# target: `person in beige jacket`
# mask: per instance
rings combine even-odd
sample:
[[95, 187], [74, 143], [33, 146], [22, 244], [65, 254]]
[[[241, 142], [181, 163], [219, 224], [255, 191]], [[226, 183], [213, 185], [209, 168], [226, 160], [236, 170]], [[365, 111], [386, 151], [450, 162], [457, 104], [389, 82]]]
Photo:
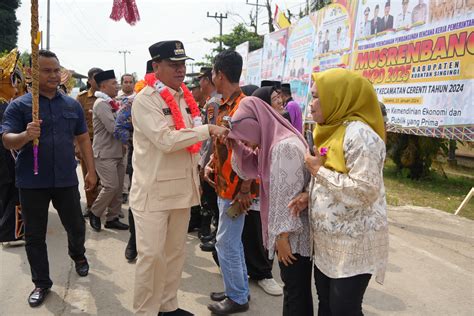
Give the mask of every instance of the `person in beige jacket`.
[[[154, 87], [147, 86], [135, 97], [132, 108], [132, 121], [134, 128], [133, 146], [134, 150], [132, 161], [134, 171], [129, 199], [135, 221], [138, 257], [136, 266], [133, 307], [138, 315], [192, 315], [192, 313], [178, 308], [177, 291], [179, 287], [185, 256], [185, 239], [190, 216], [190, 207], [200, 203], [199, 177], [197, 167], [199, 158], [194, 145], [209, 138], [210, 135], [223, 138], [227, 135], [227, 129], [213, 125], [202, 125], [198, 116], [191, 116], [194, 108], [182, 87], [186, 71], [185, 60], [190, 59], [186, 54], [182, 43], [178, 41], [164, 41], [152, 45], [149, 49], [153, 62], [153, 68], [158, 81]], [[175, 121], [176, 116], [181, 117], [185, 126], [177, 130]], [[173, 102], [179, 111], [172, 116]]]
[[118, 90], [114, 70], [108, 70], [97, 73], [94, 78], [99, 87], [99, 91], [95, 91], [96, 100], [93, 107], [93, 119], [94, 137], [92, 146], [93, 148], [96, 170], [100, 178], [102, 188], [91, 207], [91, 213], [89, 217], [90, 226], [97, 232], [101, 231], [101, 217], [106, 212], [106, 222], [104, 226], [109, 229], [127, 230], [129, 226], [119, 221], [119, 215], [121, 211], [121, 195], [125, 171], [125, 167], [123, 163], [123, 148], [121, 142], [114, 138], [113, 134], [118, 103], [112, 99], [117, 95]]

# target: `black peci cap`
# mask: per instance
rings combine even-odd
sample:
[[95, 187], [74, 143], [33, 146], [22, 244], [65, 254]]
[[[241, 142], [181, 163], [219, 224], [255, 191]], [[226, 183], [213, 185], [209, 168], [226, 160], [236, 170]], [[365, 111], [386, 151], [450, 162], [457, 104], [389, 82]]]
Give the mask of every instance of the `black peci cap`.
[[274, 87], [278, 90], [280, 90], [282, 86], [281, 85], [281, 81], [264, 80], [262, 80], [261, 83], [261, 87], [270, 86]]
[[158, 59], [162, 60], [164, 59], [168, 59], [172, 61], [180, 61], [189, 59], [194, 60], [186, 55], [185, 50], [182, 42], [174, 40], [172, 41], [162, 41], [154, 44], [149, 47], [149, 51], [152, 59]]
[[105, 70], [107, 71], [102, 71], [95, 74], [94, 79], [98, 85], [102, 82], [106, 80], [112, 79], [116, 79], [116, 77], [114, 71], [115, 70]]
[[271, 86], [273, 86], [273, 81], [269, 80], [262, 80], [261, 83], [260, 87]]
[[152, 64], [152, 60], [148, 60], [146, 66], [146, 74], [151, 73], [155, 72], [154, 71]]
[[284, 83], [282, 84], [281, 85], [281, 91], [286, 94], [291, 95], [291, 87], [289, 83]]
[[281, 90], [282, 86], [281, 81], [273, 81], [273, 83], [274, 87], [278, 90]]

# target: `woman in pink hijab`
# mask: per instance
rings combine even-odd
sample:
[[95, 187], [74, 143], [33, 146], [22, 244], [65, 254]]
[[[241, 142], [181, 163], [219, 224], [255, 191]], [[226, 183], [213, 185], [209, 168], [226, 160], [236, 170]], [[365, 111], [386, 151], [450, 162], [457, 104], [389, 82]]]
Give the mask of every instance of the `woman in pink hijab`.
[[268, 249], [270, 260], [277, 252], [284, 288], [283, 315], [313, 315], [313, 311], [311, 287], [311, 276], [312, 270], [309, 220], [307, 210], [296, 216], [292, 215], [288, 206], [291, 200], [304, 190], [310, 178], [304, 166], [304, 158], [307, 148], [306, 142], [300, 133], [286, 120], [282, 116], [260, 99], [255, 97], [246, 97], [241, 101], [238, 109], [233, 116], [230, 126], [231, 130], [228, 136], [229, 143], [233, 150], [232, 165], [235, 172], [243, 179], [260, 179], [260, 207], [264, 245]]

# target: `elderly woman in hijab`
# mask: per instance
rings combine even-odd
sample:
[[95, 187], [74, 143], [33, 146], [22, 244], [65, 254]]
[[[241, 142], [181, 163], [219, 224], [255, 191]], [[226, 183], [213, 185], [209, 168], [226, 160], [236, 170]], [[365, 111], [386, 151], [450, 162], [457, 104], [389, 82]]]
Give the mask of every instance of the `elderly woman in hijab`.
[[303, 191], [309, 180], [309, 174], [304, 167], [304, 157], [307, 146], [303, 137], [294, 127], [272, 108], [256, 97], [246, 97], [241, 102], [231, 121], [231, 131], [228, 136], [229, 143], [233, 150], [232, 165], [235, 172], [243, 179], [260, 179], [260, 207], [263, 241], [271, 259], [277, 252], [284, 288], [283, 315], [313, 315], [313, 310], [311, 290], [311, 275], [312, 271], [310, 230], [308, 213], [304, 210], [297, 216], [292, 216], [288, 206], [291, 200]]
[[285, 110], [282, 99], [280, 93], [275, 86], [265, 86], [260, 88], [259, 88], [252, 93], [252, 97], [253, 96], [257, 97], [262, 100], [270, 106], [287, 120], [291, 123], [291, 118], [289, 113]]
[[[290, 208], [296, 213], [310, 205], [310, 218], [312, 227], [315, 271], [315, 280], [319, 301], [318, 315], [362, 315], [362, 304], [364, 293], [373, 274], [377, 282], [383, 283], [388, 255], [388, 231], [385, 194], [383, 179], [383, 167], [385, 156], [384, 127], [382, 115], [375, 91], [369, 81], [357, 74], [344, 69], [333, 69], [313, 75], [311, 113], [317, 125], [314, 131], [315, 147], [315, 157], [307, 153], [305, 161], [307, 169], [313, 176], [309, 194], [303, 193], [290, 203]], [[328, 151], [324, 157], [319, 153]]]

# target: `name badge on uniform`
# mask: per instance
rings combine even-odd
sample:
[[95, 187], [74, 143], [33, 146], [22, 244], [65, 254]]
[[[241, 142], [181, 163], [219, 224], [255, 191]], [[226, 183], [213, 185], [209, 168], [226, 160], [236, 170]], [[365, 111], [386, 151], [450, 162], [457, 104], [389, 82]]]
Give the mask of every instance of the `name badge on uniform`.
[[[170, 108], [163, 108], [162, 110], [164, 115], [172, 115], [171, 110]], [[186, 108], [186, 112], [189, 114], [191, 114], [191, 112], [189, 108]]]

